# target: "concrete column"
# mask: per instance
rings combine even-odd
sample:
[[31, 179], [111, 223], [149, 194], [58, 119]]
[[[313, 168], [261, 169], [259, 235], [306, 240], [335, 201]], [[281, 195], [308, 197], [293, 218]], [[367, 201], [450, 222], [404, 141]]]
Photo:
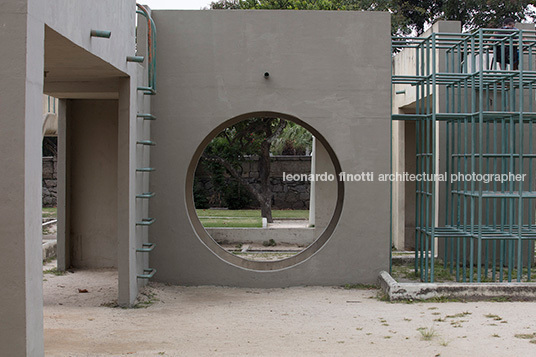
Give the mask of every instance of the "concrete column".
[[42, 108], [44, 53], [44, 25], [39, 16], [42, 12], [40, 1], [35, 0], [3, 2], [0, 14], [0, 45], [2, 49], [2, 55], [0, 59], [0, 76], [2, 83], [0, 90], [0, 122], [2, 126], [0, 133], [0, 167], [0, 188], [4, 195], [0, 209], [0, 269], [2, 276], [0, 287], [0, 295], [2, 299], [0, 306], [0, 344], [3, 356], [40, 356], [44, 354], [43, 334], [41, 204], [42, 148]]
[[136, 186], [135, 174], [136, 164], [136, 93], [136, 78], [128, 78], [122, 80], [120, 87], [119, 100], [118, 139], [118, 215], [117, 227], [118, 231], [118, 270], [119, 290], [118, 303], [124, 306], [131, 305], [137, 297], [138, 289], [137, 283], [136, 260], [135, 204]]
[[[337, 181], [320, 181], [316, 182], [315, 193], [315, 238], [321, 235], [322, 233], [328, 225], [333, 215], [335, 209], [337, 198]], [[335, 168], [327, 150], [320, 140], [316, 140], [315, 149], [315, 166], [316, 174], [321, 174], [325, 173], [329, 174], [336, 175]]]
[[[310, 193], [309, 216], [309, 227], [315, 227], [315, 218], [316, 196], [315, 192], [316, 186], [316, 181], [311, 179], [310, 186]], [[312, 140], [311, 165], [311, 175], [313, 178], [316, 173], [316, 139], [313, 135]]]

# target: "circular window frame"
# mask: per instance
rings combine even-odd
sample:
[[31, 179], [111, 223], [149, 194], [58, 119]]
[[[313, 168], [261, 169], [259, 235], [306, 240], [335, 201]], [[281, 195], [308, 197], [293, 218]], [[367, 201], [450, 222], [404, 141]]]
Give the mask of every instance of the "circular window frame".
[[[197, 236], [210, 251], [226, 262], [245, 269], [260, 271], [274, 271], [292, 267], [308, 259], [320, 250], [332, 235], [339, 221], [344, 201], [344, 182], [340, 180], [341, 166], [334, 151], [324, 137], [313, 127], [297, 117], [287, 114], [268, 111], [253, 112], [237, 116], [224, 122], [211, 131], [198, 146], [190, 162], [187, 173], [185, 189], [186, 207], [190, 222]], [[328, 153], [335, 170], [335, 177], [337, 184], [337, 195], [335, 208], [332, 216], [327, 226], [318, 238], [299, 253], [290, 257], [274, 261], [255, 261], [240, 257], [229, 252], [219, 245], [206, 230], [197, 215], [194, 201], [193, 188], [195, 172], [202, 154], [209, 143], [224, 129], [241, 121], [255, 117], [273, 117], [288, 120], [302, 126], [312, 133], [316, 140], [320, 141]]]

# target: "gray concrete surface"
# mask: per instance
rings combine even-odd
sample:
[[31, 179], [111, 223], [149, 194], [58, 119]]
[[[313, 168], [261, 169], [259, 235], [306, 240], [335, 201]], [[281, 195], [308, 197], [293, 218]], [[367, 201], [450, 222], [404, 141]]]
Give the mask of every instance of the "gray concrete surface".
[[305, 247], [311, 244], [315, 238], [315, 228], [269, 228], [206, 228], [206, 230], [211, 237], [218, 242], [239, 243], [262, 243], [271, 239], [278, 243], [296, 244]]
[[0, 310], [0, 344], [4, 356], [43, 356], [43, 321], [41, 257], [41, 176], [42, 168], [41, 155], [42, 125], [43, 49], [44, 27], [39, 15], [43, 10], [41, 1], [34, 0], [3, 2], [0, 14], [0, 45], [3, 49], [0, 64], [0, 76], [2, 80], [0, 88], [0, 97], [3, 103], [0, 107], [0, 153], [0, 165], [3, 169], [0, 174], [0, 187], [4, 195], [0, 209], [0, 242], [3, 248], [0, 253], [0, 269], [2, 276], [0, 287], [2, 302]]
[[[0, 293], [5, 301], [0, 308], [0, 321], [9, 323], [0, 323], [0, 342], [3, 356], [43, 356], [43, 327], [41, 209], [41, 182], [42, 99], [43, 91], [62, 93], [61, 98], [117, 97], [118, 88], [114, 83], [120, 83], [119, 77], [130, 77], [135, 67], [126, 62], [126, 56], [134, 54], [135, 0], [108, 1], [100, 0], [80, 2], [49, 0], [12, 0], [2, 2], [0, 44], [4, 50], [0, 65], [2, 103], [10, 103], [0, 107], [2, 127], [0, 131], [0, 148], [3, 154], [0, 164], [3, 168], [0, 181], [7, 194], [0, 208], [0, 239], [4, 249], [0, 255], [0, 265], [3, 275]], [[66, 212], [70, 202], [64, 186], [70, 183], [65, 177], [58, 180], [62, 183], [59, 219], [63, 226], [58, 228], [60, 237], [64, 239], [59, 248], [64, 256], [69, 254], [64, 237], [70, 233], [69, 221], [77, 219]], [[108, 40], [91, 38], [90, 29], [112, 30], [112, 38]], [[63, 157], [60, 171], [64, 173], [69, 169]], [[131, 110], [129, 126], [134, 123], [135, 115]], [[117, 180], [112, 194], [117, 200]], [[117, 204], [109, 208], [117, 214]], [[61, 138], [60, 148], [67, 145]], [[67, 261], [63, 259], [61, 267], [65, 268]], [[134, 166], [127, 169], [133, 172]], [[136, 249], [129, 246], [124, 249]]]
[[[210, 284], [244, 286], [332, 285], [353, 282], [374, 282], [379, 272], [388, 266], [389, 226], [389, 185], [384, 182], [338, 184], [339, 220], [331, 222], [331, 232], [319, 238], [318, 243], [295, 257], [278, 262], [252, 264], [239, 258], [235, 260], [206, 236], [193, 214], [191, 187], [195, 157], [211, 132], [253, 113], [279, 115], [301, 121], [316, 137], [329, 145], [328, 151], [337, 169], [352, 173], [371, 171], [378, 174], [389, 172], [389, 140], [390, 110], [388, 105], [390, 96], [390, 15], [383, 13], [290, 11], [204, 11], [152, 11], [158, 26], [158, 95], [153, 98], [152, 104], [159, 121], [167, 124], [153, 127], [153, 136], [160, 146], [153, 152], [152, 164], [158, 168], [151, 180], [151, 187], [165, 193], [155, 197], [149, 212], [158, 219], [152, 231], [158, 247], [151, 255], [151, 264], [159, 271], [155, 277], [159, 281], [189, 285]], [[270, 73], [269, 79], [264, 78], [265, 71]]]
[[[334, 214], [337, 201], [337, 184], [333, 181], [316, 181], [315, 196], [315, 238], [318, 238], [328, 226]], [[336, 171], [328, 152], [320, 140], [316, 140], [316, 148], [315, 159], [316, 173], [321, 174], [326, 173], [335, 175]], [[359, 185], [359, 183], [351, 182], [350, 185]]]
[[56, 257], [57, 251], [57, 240], [55, 239], [51, 239], [47, 240], [44, 240], [42, 246], [42, 259], [43, 261], [51, 258]]
[[71, 145], [69, 149], [72, 155], [70, 164], [71, 218], [70, 226], [71, 266], [79, 268], [94, 268], [117, 267], [118, 252], [117, 248], [118, 244], [117, 236], [118, 232], [117, 168], [118, 164], [118, 122], [117, 118], [118, 108], [117, 100], [72, 100], [68, 102], [67, 117], [70, 126], [67, 134], [70, 138]]

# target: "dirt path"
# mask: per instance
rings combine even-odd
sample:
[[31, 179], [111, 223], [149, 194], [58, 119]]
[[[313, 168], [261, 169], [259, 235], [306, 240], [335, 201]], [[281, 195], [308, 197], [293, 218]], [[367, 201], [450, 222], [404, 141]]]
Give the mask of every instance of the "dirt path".
[[[376, 290], [350, 290], [328, 287], [304, 287], [281, 289], [252, 289], [209, 287], [183, 287], [152, 284], [146, 289], [144, 299], [154, 303], [147, 308], [127, 309], [106, 307], [116, 298], [117, 273], [110, 270], [80, 271], [62, 276], [45, 274], [44, 295], [45, 348], [47, 356], [139, 355], [148, 356], [210, 356], [214, 355], [287, 356], [321, 355], [332, 356], [526, 356], [536, 355], [536, 344], [529, 342], [536, 339], [536, 304], [517, 302], [435, 303], [393, 304], [376, 300]], [[79, 293], [77, 289], [87, 289], [88, 293]]]

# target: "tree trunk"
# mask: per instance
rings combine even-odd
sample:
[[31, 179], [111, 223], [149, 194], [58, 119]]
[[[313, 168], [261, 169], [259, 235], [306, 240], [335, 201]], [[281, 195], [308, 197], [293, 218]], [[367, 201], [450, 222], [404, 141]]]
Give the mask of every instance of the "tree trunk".
[[261, 216], [266, 218], [268, 223], [273, 223], [272, 213], [271, 206], [271, 198], [261, 203]]
[[260, 204], [261, 204], [261, 216], [267, 218], [268, 224], [273, 222], [271, 210], [272, 194], [271, 190], [270, 175], [271, 163], [270, 154], [270, 150], [271, 142], [267, 140], [263, 140], [261, 144], [261, 149], [258, 164], [259, 162], [259, 169], [260, 189], [263, 200]]

